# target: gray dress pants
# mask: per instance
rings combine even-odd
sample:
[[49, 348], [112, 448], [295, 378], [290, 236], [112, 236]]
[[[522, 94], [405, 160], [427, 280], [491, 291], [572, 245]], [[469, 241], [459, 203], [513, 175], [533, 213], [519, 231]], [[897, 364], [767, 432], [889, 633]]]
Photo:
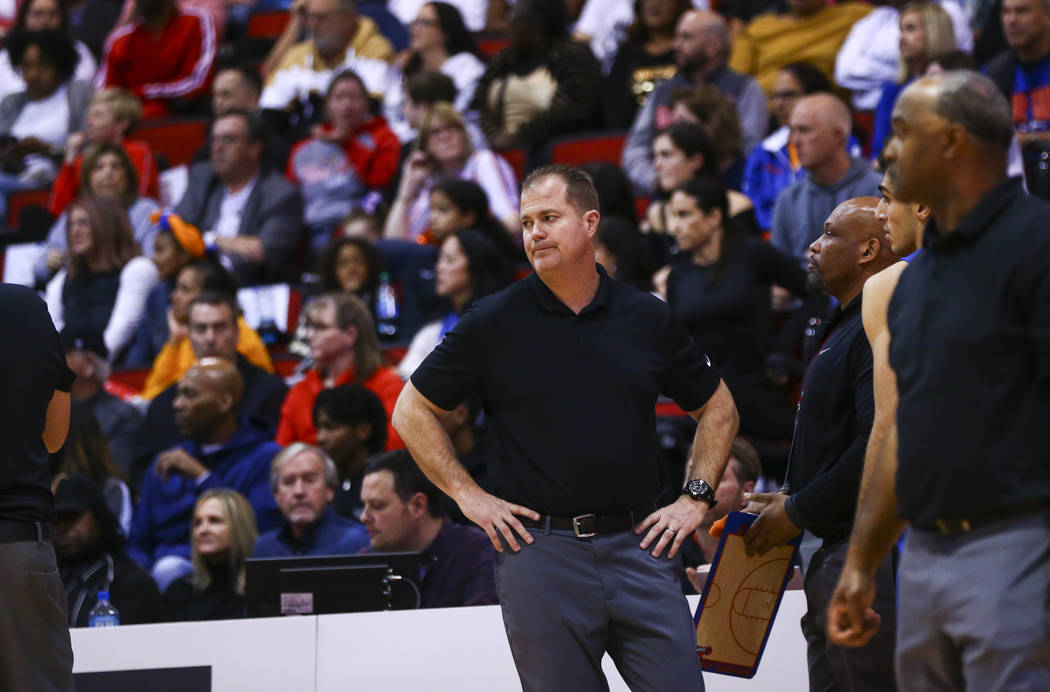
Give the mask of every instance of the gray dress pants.
[[65, 591], [58, 572], [54, 550], [50, 541], [0, 543], [0, 689], [22, 692], [72, 692], [74, 688], [72, 672], [73, 658], [67, 620]]
[[496, 583], [509, 644], [525, 692], [588, 692], [609, 689], [601, 667], [604, 652], [608, 653], [631, 690], [701, 692], [704, 688], [696, 647], [694, 623], [678, 579], [679, 559], [655, 558], [638, 547], [641, 538], [628, 531], [579, 540], [571, 532], [530, 530], [536, 541], [515, 554], [507, 550], [496, 555]]
[[961, 535], [947, 536], [912, 528], [909, 532], [899, 575], [899, 618], [897, 649], [897, 672], [899, 689], [926, 692], [969, 690], [976, 692], [1050, 691], [1050, 509], [1027, 515], [998, 522]]

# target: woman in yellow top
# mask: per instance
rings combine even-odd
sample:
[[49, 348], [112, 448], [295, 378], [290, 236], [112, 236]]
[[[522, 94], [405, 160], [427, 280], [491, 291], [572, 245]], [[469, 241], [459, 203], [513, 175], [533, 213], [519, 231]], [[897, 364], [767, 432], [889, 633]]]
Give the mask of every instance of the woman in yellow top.
[[[205, 290], [236, 295], [236, 283], [226, 270], [217, 262], [207, 259], [199, 259], [188, 264], [179, 271], [170, 299], [168, 315], [169, 338], [154, 361], [141, 395], [144, 399], [152, 399], [180, 379], [196, 359], [188, 334], [188, 312], [191, 301]], [[274, 368], [268, 352], [257, 333], [239, 316], [237, 322], [239, 334], [236, 351], [253, 364], [272, 373]]]

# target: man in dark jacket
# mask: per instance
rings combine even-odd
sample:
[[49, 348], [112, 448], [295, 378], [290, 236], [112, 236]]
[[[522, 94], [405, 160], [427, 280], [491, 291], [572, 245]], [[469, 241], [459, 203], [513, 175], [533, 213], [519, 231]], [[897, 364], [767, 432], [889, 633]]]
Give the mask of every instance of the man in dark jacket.
[[90, 613], [96, 604], [98, 591], [109, 591], [111, 604], [118, 610], [120, 624], [141, 624], [163, 620], [163, 602], [156, 585], [147, 573], [130, 559], [124, 549], [124, 539], [120, 532], [117, 520], [108, 509], [101, 491], [90, 478], [79, 473], [60, 479], [55, 492], [55, 508], [57, 517], [53, 542], [63, 583], [65, 587], [70, 628], [88, 626]]
[[257, 113], [234, 109], [215, 119], [211, 130], [209, 162], [196, 165], [190, 169], [188, 188], [175, 210], [181, 218], [200, 229], [207, 244], [215, 247], [224, 261], [232, 264], [234, 274], [241, 286], [297, 278], [293, 258], [302, 240], [302, 200], [298, 190], [287, 181], [280, 172], [264, 168], [262, 159], [265, 131]]
[[272, 458], [280, 449], [267, 432], [238, 417], [244, 382], [232, 362], [216, 358], [204, 358], [192, 367], [179, 383], [174, 406], [176, 424], [187, 439], [176, 447], [160, 453], [143, 481], [141, 500], [133, 518], [128, 553], [143, 567], [149, 568], [162, 592], [172, 580], [190, 571], [190, 531], [193, 509], [199, 495], [209, 488], [229, 487], [243, 494], [252, 505], [260, 532], [276, 528], [282, 519], [269, 487], [269, 469]]
[[1004, 35], [1009, 48], [989, 62], [985, 68], [986, 75], [993, 80], [1011, 104], [1018, 142], [1023, 146], [1037, 140], [1050, 141], [1050, 103], [1045, 96], [1050, 85], [1047, 69], [1050, 65], [1050, 6], [1040, 0], [1003, 0], [1001, 15]]

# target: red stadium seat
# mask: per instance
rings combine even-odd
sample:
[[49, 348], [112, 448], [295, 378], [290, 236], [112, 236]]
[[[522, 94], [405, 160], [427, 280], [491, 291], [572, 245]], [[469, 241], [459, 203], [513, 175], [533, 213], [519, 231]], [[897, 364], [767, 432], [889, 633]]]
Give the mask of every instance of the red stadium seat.
[[477, 44], [480, 51], [486, 56], [491, 58], [507, 47], [510, 43], [508, 35], [502, 34], [485, 34], [477, 37]]
[[639, 220], [644, 220], [646, 217], [646, 213], [651, 202], [651, 198], [647, 197], [637, 196], [635, 199], [635, 206], [637, 215]]
[[552, 147], [552, 162], [573, 165], [581, 165], [594, 162], [607, 162], [619, 165], [626, 134], [626, 132], [618, 132], [598, 133], [589, 135], [565, 137], [554, 141]]
[[8, 201], [7, 224], [9, 228], [17, 228], [20, 213], [25, 207], [33, 205], [39, 206], [46, 210], [51, 193], [50, 189], [40, 189], [38, 190], [28, 190], [15, 192], [10, 195]]
[[190, 163], [193, 155], [206, 142], [208, 129], [208, 120], [201, 118], [191, 119], [161, 119], [143, 122], [131, 133], [131, 138], [148, 142], [153, 150], [155, 156], [164, 155], [171, 167]]
[[248, 38], [265, 39], [277, 39], [291, 19], [290, 12], [282, 10], [255, 13], [250, 16], [247, 31]]
[[519, 182], [523, 180], [525, 176], [525, 149], [517, 148], [515, 149], [498, 150], [497, 153], [507, 160], [514, 172], [516, 178]]

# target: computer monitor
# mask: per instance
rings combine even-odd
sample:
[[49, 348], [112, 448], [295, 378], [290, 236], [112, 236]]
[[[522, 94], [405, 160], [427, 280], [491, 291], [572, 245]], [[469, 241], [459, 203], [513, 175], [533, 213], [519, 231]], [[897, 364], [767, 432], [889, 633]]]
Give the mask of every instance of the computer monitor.
[[344, 613], [396, 609], [413, 609], [421, 606], [421, 554], [392, 552], [334, 556], [247, 559], [246, 572], [246, 612], [249, 617], [267, 617], [283, 615]]

